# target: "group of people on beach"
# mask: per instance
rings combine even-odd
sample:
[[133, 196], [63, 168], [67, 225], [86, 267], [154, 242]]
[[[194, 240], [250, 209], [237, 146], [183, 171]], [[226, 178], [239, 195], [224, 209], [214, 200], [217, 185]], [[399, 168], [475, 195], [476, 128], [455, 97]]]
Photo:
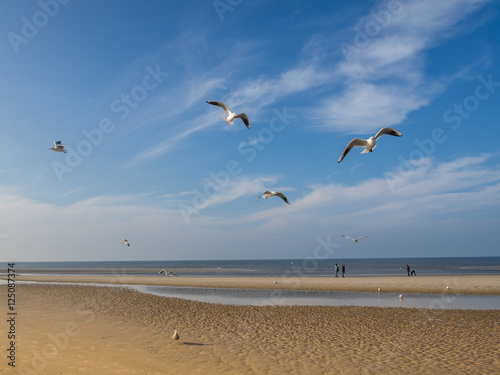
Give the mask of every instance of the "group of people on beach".
[[406, 263], [406, 268], [408, 276], [416, 276], [416, 271], [414, 270], [410, 270], [410, 266], [407, 264]]
[[[341, 275], [343, 279], [345, 275], [345, 264], [342, 264], [341, 268], [337, 262], [335, 265], [335, 277], [337, 278], [339, 277], [339, 273], [341, 270]], [[416, 272], [415, 270], [411, 270], [410, 266], [407, 264], [406, 263], [406, 268], [408, 276], [416, 276]]]
[[[338, 263], [336, 263], [335, 266], [335, 277], [337, 278], [340, 276], [338, 275], [340, 270]], [[341, 271], [342, 278], [344, 278], [345, 272], [345, 264], [342, 264]]]

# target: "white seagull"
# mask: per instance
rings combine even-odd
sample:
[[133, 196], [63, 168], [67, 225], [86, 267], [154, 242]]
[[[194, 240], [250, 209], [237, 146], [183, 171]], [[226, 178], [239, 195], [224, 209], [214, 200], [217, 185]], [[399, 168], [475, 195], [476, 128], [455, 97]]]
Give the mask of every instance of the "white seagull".
[[49, 149], [58, 152], [62, 152], [67, 153], [67, 150], [64, 149], [65, 146], [61, 144], [61, 141], [55, 141], [54, 143], [54, 147], [53, 147]]
[[376, 135], [371, 137], [366, 140], [358, 138], [351, 140], [343, 152], [338, 161], [340, 163], [353, 147], [365, 147], [361, 154], [372, 152], [376, 145], [376, 140], [383, 135], [389, 135], [401, 137], [403, 135], [398, 131], [389, 127], [385, 127], [380, 129]]
[[246, 126], [246, 127], [250, 129], [250, 125], [249, 120], [246, 114], [244, 113], [237, 114], [230, 111], [226, 104], [216, 101], [207, 101], [207, 103], [213, 105], [221, 107], [226, 113], [228, 115], [223, 117], [227, 124], [229, 124], [234, 125], [233, 120], [239, 118], [243, 121]]
[[283, 193], [279, 192], [270, 191], [266, 191], [262, 193], [257, 199], [258, 200], [262, 197], [265, 199], [269, 199], [270, 197], [277, 196], [281, 198], [288, 204], [290, 204], [290, 203], [287, 198]]
[[164, 276], [168, 276], [172, 275], [178, 277], [178, 276], [175, 272], [171, 271], [167, 271], [164, 269], [163, 269], [157, 273], [160, 274], [164, 273], [166, 275]]
[[400, 300], [403, 301], [403, 294], [400, 294], [399, 297]]
[[366, 236], [357, 238], [353, 238], [346, 236], [342, 234], [343, 237], [346, 238], [353, 240], [354, 243], [357, 243], [359, 240], [370, 237], [368, 236]]
[[177, 330], [175, 330], [173, 335], [172, 338], [174, 340], [179, 340], [179, 336]]
[[126, 239], [121, 243], [128, 246], [130, 246], [130, 244], [128, 240]]

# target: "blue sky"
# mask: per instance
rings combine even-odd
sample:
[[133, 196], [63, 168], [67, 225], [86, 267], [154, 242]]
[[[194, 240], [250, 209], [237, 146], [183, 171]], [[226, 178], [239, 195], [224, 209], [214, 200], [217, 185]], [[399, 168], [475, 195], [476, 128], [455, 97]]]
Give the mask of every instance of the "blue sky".
[[[481, 0], [431, 1], [251, 1], [235, 0], [171, 2], [153, 1], [10, 0], [0, 2], [0, 245], [2, 261], [259, 259], [264, 258], [335, 258], [449, 256], [494, 256], [499, 254], [500, 162], [498, 143], [500, 136], [500, 2]], [[361, 148], [354, 148], [340, 164], [336, 162], [348, 142], [355, 137], [367, 138], [386, 125], [401, 131], [402, 138], [383, 136], [373, 153], [360, 155]], [[239, 119], [232, 126], [225, 123], [222, 109], [206, 104], [207, 100], [224, 101], [235, 113], [245, 112], [252, 123], [249, 131]], [[278, 198], [255, 200], [265, 190], [283, 191], [292, 203], [288, 206]], [[66, 155], [48, 150], [59, 139], [69, 151]], [[371, 236], [356, 244], [340, 236]], [[131, 247], [120, 244], [127, 237]]]

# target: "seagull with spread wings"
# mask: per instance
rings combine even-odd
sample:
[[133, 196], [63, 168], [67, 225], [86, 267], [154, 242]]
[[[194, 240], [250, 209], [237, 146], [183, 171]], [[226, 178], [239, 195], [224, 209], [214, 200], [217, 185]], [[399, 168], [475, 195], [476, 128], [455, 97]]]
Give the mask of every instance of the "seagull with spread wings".
[[54, 147], [50, 148], [50, 150], [54, 150], [52, 151], [67, 153], [67, 152], [68, 151], [63, 148], [66, 146], [62, 145], [61, 141], [55, 141], [54, 143]]
[[164, 273], [166, 277], [167, 276], [174, 276], [178, 277], [178, 275], [173, 271], [167, 271], [164, 269], [163, 269], [157, 273], [160, 274]]
[[266, 191], [262, 193], [257, 199], [258, 201], [262, 196], [264, 199], [268, 199], [274, 196], [277, 196], [281, 198], [288, 204], [290, 204], [290, 203], [287, 198], [283, 193], [279, 192], [270, 191]]
[[376, 141], [383, 135], [390, 135], [400, 137], [403, 135], [398, 131], [389, 127], [385, 127], [380, 129], [376, 135], [369, 138], [365, 140], [366, 139], [355, 138], [351, 140], [343, 152], [338, 161], [339, 164], [349, 152], [352, 148], [357, 147], [365, 147], [361, 154], [372, 152], [376, 145]]
[[342, 234], [343, 237], [346, 238], [353, 240], [354, 243], [357, 243], [359, 240], [370, 237], [368, 236], [367, 236], [356, 238], [352, 238], [348, 236], [346, 236]]
[[238, 118], [242, 120], [246, 126], [246, 127], [250, 129], [250, 125], [249, 120], [246, 114], [242, 113], [238, 114], [231, 112], [227, 105], [221, 102], [215, 101], [207, 101], [207, 103], [213, 105], [221, 107], [226, 113], [228, 115], [223, 117], [227, 124], [229, 124], [234, 125], [233, 120]]

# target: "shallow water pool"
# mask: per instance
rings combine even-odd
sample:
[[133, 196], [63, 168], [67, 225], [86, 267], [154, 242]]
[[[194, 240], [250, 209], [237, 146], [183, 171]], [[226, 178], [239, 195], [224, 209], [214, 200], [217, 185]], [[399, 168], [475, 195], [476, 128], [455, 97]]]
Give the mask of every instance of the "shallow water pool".
[[236, 305], [251, 305], [258, 306], [281, 305], [287, 306], [296, 305], [315, 306], [319, 305], [328, 306], [358, 306], [391, 307], [423, 308], [434, 309], [466, 309], [485, 310], [500, 309], [500, 296], [490, 295], [415, 294], [404, 294], [401, 301], [399, 294], [391, 293], [345, 292], [282, 290], [238, 289], [181, 287], [133, 285], [129, 285], [128, 287], [137, 291], [166, 297], [171, 297], [203, 302]]

